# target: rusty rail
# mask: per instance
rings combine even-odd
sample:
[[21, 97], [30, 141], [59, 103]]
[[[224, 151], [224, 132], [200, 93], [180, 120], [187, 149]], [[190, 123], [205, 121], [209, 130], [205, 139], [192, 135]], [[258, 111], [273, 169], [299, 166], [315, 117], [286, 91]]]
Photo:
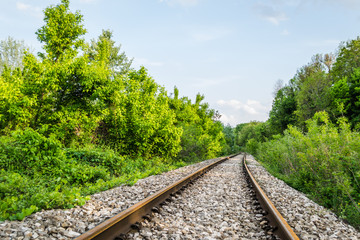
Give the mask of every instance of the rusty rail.
[[244, 167], [255, 190], [257, 198], [262, 208], [268, 213], [266, 217], [269, 221], [270, 225], [274, 228], [274, 234], [275, 234], [282, 239], [291, 240], [299, 240], [299, 238], [285, 220], [275, 207], [271, 201], [266, 195], [252, 175], [249, 169], [246, 164], [246, 154], [244, 154], [243, 159], [243, 161]]
[[153, 208], [159, 205], [163, 202], [173, 194], [178, 191], [183, 187], [203, 174], [215, 166], [224, 161], [238, 154], [229, 156], [221, 158], [213, 163], [206, 166], [187, 176], [155, 193], [132, 206], [100, 224], [81, 235], [74, 240], [101, 239], [113, 239], [122, 234], [126, 233], [130, 230], [132, 225], [141, 220], [145, 216], [150, 213]]

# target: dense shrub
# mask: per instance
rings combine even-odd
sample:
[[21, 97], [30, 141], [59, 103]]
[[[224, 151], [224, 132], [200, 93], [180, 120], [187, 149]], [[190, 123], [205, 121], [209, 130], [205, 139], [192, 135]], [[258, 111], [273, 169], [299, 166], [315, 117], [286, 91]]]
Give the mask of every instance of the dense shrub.
[[65, 163], [66, 156], [65, 156], [60, 143], [54, 139], [45, 137], [33, 130], [29, 128], [24, 131], [17, 131], [13, 132], [11, 137], [5, 136], [1, 136], [0, 147], [0, 154], [1, 158], [0, 163], [0, 167], [5, 170], [11, 171], [22, 172], [29, 176], [45, 172], [53, 174], [60, 174], [52, 170], [63, 167], [61, 165]]
[[176, 157], [179, 160], [188, 162], [202, 160], [215, 157], [222, 153], [229, 148], [225, 139], [224, 130], [224, 126], [217, 120], [220, 116], [219, 113], [212, 109], [210, 109], [208, 104], [201, 102], [204, 100], [204, 96], [198, 93], [193, 104], [190, 99], [186, 97], [179, 98], [179, 91], [175, 86], [174, 90], [174, 94], [172, 98], [170, 96], [168, 104], [175, 114], [175, 125], [182, 130], [180, 141], [181, 150]]
[[318, 112], [312, 119], [307, 121], [308, 133], [303, 133], [296, 128], [292, 127], [285, 131], [284, 136], [261, 144], [257, 150], [257, 158], [267, 166], [269, 167], [270, 171], [286, 181], [296, 188], [308, 194], [317, 202], [326, 207], [331, 209], [341, 217], [347, 220], [355, 226], [360, 228], [360, 211], [359, 207], [360, 201], [360, 164], [359, 160], [360, 154], [360, 134], [357, 132], [351, 132], [350, 126], [344, 118], [339, 119], [339, 127], [334, 126], [329, 120], [328, 115], [324, 112]]
[[8, 219], [15, 220], [20, 220], [37, 210], [56, 208], [67, 208], [84, 204], [90, 194], [111, 188], [120, 184], [133, 184], [139, 179], [184, 165], [180, 162], [171, 163], [161, 158], [144, 159], [139, 157], [135, 158], [120, 156], [113, 151], [90, 146], [74, 149], [67, 149], [55, 139], [46, 137], [32, 129], [28, 128], [24, 131], [16, 131], [10, 136], [1, 136], [0, 141], [0, 220]]

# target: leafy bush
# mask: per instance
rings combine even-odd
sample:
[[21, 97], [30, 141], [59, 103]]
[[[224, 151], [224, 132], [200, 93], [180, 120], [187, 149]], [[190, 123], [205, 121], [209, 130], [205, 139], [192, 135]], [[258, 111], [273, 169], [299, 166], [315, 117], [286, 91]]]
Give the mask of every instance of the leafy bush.
[[118, 175], [122, 173], [122, 167], [125, 163], [124, 162], [126, 158], [118, 155], [113, 151], [109, 149], [107, 150], [97, 149], [93, 147], [89, 146], [88, 147], [84, 147], [80, 149], [71, 149], [73, 148], [66, 149], [66, 155], [70, 158], [76, 159], [77, 163], [85, 164], [93, 167], [100, 166], [105, 167], [111, 174]]
[[93, 182], [101, 178], [109, 178], [110, 176], [106, 169], [100, 167], [82, 166], [72, 159], [67, 158], [61, 144], [57, 141], [51, 138], [47, 138], [32, 129], [29, 128], [24, 131], [19, 130], [15, 132], [9, 137], [4, 136], [0, 138], [0, 186], [1, 192], [0, 196], [2, 201], [1, 208], [1, 219], [21, 219], [39, 209], [44, 209], [60, 207], [69, 207], [78, 204], [83, 204], [87, 198], [80, 195], [79, 190], [75, 187], [85, 182]]
[[324, 112], [317, 112], [312, 119], [307, 121], [308, 132], [305, 134], [294, 127], [290, 127], [285, 132], [284, 136], [261, 144], [258, 149], [257, 158], [267, 166], [271, 172], [283, 179], [296, 188], [310, 195], [315, 201], [324, 206], [331, 209], [341, 217], [345, 219], [358, 228], [360, 227], [360, 210], [359, 206], [360, 200], [360, 164], [359, 160], [360, 154], [360, 134], [357, 132], [351, 132], [350, 127], [345, 118], [339, 119], [339, 127], [334, 126], [329, 120], [328, 115]]
[[84, 202], [89, 199], [88, 195], [123, 184], [133, 184], [139, 179], [185, 165], [181, 162], [171, 162], [161, 158], [146, 159], [139, 157], [134, 159], [126, 156], [120, 156], [111, 150], [102, 149], [91, 146], [76, 149], [72, 148], [65, 149], [63, 145], [53, 138], [47, 138], [29, 127], [24, 131], [18, 130], [10, 136], [1, 136], [0, 141], [0, 220], [21, 220], [26, 216], [41, 209], [62, 208], [68, 208], [86, 203]]
[[1, 158], [0, 163], [0, 168], [10, 171], [25, 172], [29, 176], [45, 172], [53, 174], [59, 174], [52, 169], [61, 168], [66, 159], [64, 152], [61, 148], [61, 144], [54, 139], [45, 137], [33, 130], [29, 128], [24, 131], [14, 131], [11, 137], [3, 136], [0, 141], [0, 154]]

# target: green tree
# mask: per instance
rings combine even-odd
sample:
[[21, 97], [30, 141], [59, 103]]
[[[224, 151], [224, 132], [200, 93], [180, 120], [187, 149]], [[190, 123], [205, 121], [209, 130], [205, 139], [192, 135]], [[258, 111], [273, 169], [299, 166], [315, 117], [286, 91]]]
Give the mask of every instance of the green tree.
[[176, 113], [176, 120], [175, 124], [183, 129], [183, 134], [181, 138], [181, 150], [179, 153], [178, 158], [185, 161], [192, 161], [200, 159], [212, 158], [223, 152], [223, 149], [226, 148], [226, 143], [223, 131], [223, 125], [218, 120], [220, 115], [214, 110], [209, 108], [208, 103], [202, 103], [204, 96], [197, 93], [194, 104], [186, 97], [179, 98], [179, 91], [175, 86], [174, 91], [174, 95], [172, 99], [170, 96], [169, 104], [170, 108]]
[[295, 112], [297, 108], [294, 89], [291, 85], [289, 86], [285, 86], [279, 90], [278, 90], [276, 95], [273, 101], [272, 108], [269, 114], [269, 119], [268, 121], [271, 126], [272, 130], [274, 134], [280, 134], [290, 125], [294, 125], [296, 122], [296, 117]]
[[223, 150], [223, 154], [226, 155], [233, 153], [239, 152], [240, 150], [239, 146], [236, 143], [236, 134], [235, 130], [237, 130], [228, 124], [225, 126], [223, 126], [223, 131], [226, 144], [225, 145]]
[[251, 139], [255, 139], [257, 141], [263, 141], [265, 136], [262, 133], [262, 127], [264, 123], [262, 122], [255, 121], [251, 121], [251, 122], [246, 124], [241, 130], [238, 134], [239, 134], [239, 138], [238, 143], [240, 146], [246, 146], [247, 142]]
[[330, 91], [332, 96], [331, 109], [334, 117], [346, 116], [349, 120], [353, 128], [360, 123], [360, 104], [359, 100], [360, 89], [360, 85], [359, 81], [360, 75], [359, 71], [360, 67], [360, 37], [343, 43], [339, 46], [337, 57], [330, 74], [334, 81]]
[[[83, 143], [95, 140], [95, 132], [99, 123], [108, 112], [110, 97], [118, 86], [115, 81], [111, 78], [108, 60], [110, 53], [105, 51], [98, 55], [96, 60], [89, 61], [90, 57], [85, 47], [84, 40], [80, 38], [86, 31], [82, 25], [83, 17], [79, 12], [72, 13], [69, 9], [69, 0], [62, 0], [60, 5], [52, 6], [45, 9], [45, 25], [36, 32], [40, 41], [44, 43], [44, 48], [47, 53], [41, 54], [42, 58], [41, 67], [33, 69], [33, 65], [29, 64], [29, 70], [26, 75], [28, 93], [36, 97], [38, 103], [34, 122], [38, 127], [45, 128], [48, 134], [55, 133], [65, 146], [75, 142]], [[80, 48], [84, 48], [82, 54], [79, 53]]]
[[290, 83], [296, 92], [300, 89], [303, 83], [304, 82], [305, 82], [307, 78], [315, 73], [319, 72], [324, 71], [325, 65], [324, 66], [323, 56], [319, 54], [315, 55], [314, 55], [309, 63], [298, 69], [295, 75], [291, 81]]
[[289, 124], [305, 127], [305, 121], [313, 116], [316, 112], [325, 110], [330, 112], [331, 99], [330, 88], [332, 84], [332, 79], [330, 78], [328, 73], [331, 69], [333, 62], [333, 56], [329, 54], [322, 55], [318, 54], [312, 57], [311, 62], [300, 68], [295, 75], [290, 81], [289, 84], [277, 91], [270, 114], [269, 124], [270, 122], [274, 134], [281, 133], [286, 129]]
[[12, 71], [6, 68], [0, 77], [0, 132], [6, 134], [13, 130], [19, 128], [23, 129], [29, 125], [33, 116], [32, 109], [35, 103], [35, 100], [23, 93], [23, 88], [24, 80], [22, 74], [19, 69]]
[[45, 25], [38, 30], [37, 34], [40, 41], [45, 43], [44, 47], [46, 51], [40, 60], [30, 53], [25, 53], [22, 63], [23, 67], [22, 71], [10, 68], [2, 72], [0, 94], [1, 101], [0, 108], [0, 123], [3, 132], [8, 132], [17, 128], [31, 127], [35, 129], [41, 129], [47, 135], [54, 134], [67, 145], [74, 141], [91, 141], [98, 123], [108, 108], [106, 104], [115, 84], [111, 84], [110, 70], [103, 60], [89, 62], [89, 56], [85, 54], [80, 55], [78, 51], [79, 47], [83, 46], [83, 40], [78, 38], [86, 32], [81, 23], [82, 17], [79, 12], [73, 13], [69, 12], [69, 1], [64, 0], [61, 4], [45, 8]]
[[298, 117], [298, 122], [301, 124], [305, 123], [305, 121], [313, 117], [314, 114], [319, 111], [329, 111], [329, 106], [331, 101], [330, 96], [330, 92], [331, 82], [327, 74], [322, 70], [311, 72], [302, 82], [299, 89], [296, 94], [297, 109], [296, 114]]
[[341, 79], [334, 83], [330, 90], [331, 91], [333, 112], [336, 117], [345, 116], [349, 119], [353, 127], [354, 127], [360, 123], [360, 68], [355, 68], [353, 72], [350, 77], [345, 77]]
[[268, 122], [263, 122], [251, 121], [250, 123], [246, 123], [237, 134], [238, 134], [237, 143], [243, 150], [253, 154], [255, 154], [260, 143], [265, 142], [270, 138], [272, 134], [272, 130]]
[[173, 157], [180, 151], [180, 138], [182, 130], [175, 126], [175, 114], [169, 107], [167, 94], [163, 87], [159, 86], [148, 74], [146, 69], [143, 67], [137, 71], [130, 71], [128, 75], [123, 77], [123, 90], [115, 92], [112, 101], [112, 105], [101, 129], [101, 137], [106, 144], [110, 145], [121, 153], [134, 155], [159, 156]]
[[125, 52], [120, 52], [121, 45], [115, 47], [115, 41], [111, 39], [113, 35], [110, 30], [103, 30], [101, 35], [99, 36], [97, 40], [91, 40], [90, 46], [88, 50], [89, 51], [88, 56], [89, 54], [90, 61], [105, 61], [108, 65], [111, 70], [116, 74], [124, 74], [128, 72], [130, 68], [132, 61], [127, 58]]
[[[85, 195], [108, 189], [123, 183], [129, 184], [141, 178], [181, 165], [177, 160], [196, 160], [215, 157], [224, 152], [227, 144], [224, 135], [224, 127], [219, 121], [220, 114], [203, 102], [204, 96], [198, 94], [194, 103], [186, 97], [180, 99], [176, 90], [174, 98], [168, 97], [164, 88], [157, 84], [143, 66], [137, 71], [130, 68], [131, 62], [114, 42], [110, 31], [104, 31], [98, 39], [86, 45], [81, 37], [86, 32], [82, 23], [83, 16], [78, 12], [72, 13], [69, 9], [69, 0], [62, 0], [60, 4], [45, 9], [45, 24], [36, 33], [45, 51], [37, 56], [25, 51], [21, 63], [5, 63], [0, 75], [0, 146], [0, 198], [1, 202], [0, 220], [19, 220], [39, 209], [66, 208], [84, 204], [87, 199]], [[169, 160], [169, 159], [175, 159], [172, 165]]]
[[331, 88], [332, 104], [331, 106], [334, 117], [346, 116], [349, 120], [353, 128], [359, 124], [360, 124], [360, 100], [359, 96], [360, 92], [360, 71], [359, 73], [360, 65], [360, 37], [355, 38], [357, 39], [350, 40], [340, 45], [335, 63], [330, 73], [334, 80], [334, 84]]
[[355, 69], [360, 67], [360, 37], [357, 37], [357, 38], [343, 43], [339, 46], [338, 53], [336, 57], [336, 62], [335, 62], [331, 71], [331, 74], [334, 80], [337, 81], [345, 77], [346, 77], [350, 78], [353, 73]]
[[43, 47], [47, 55], [41, 54], [39, 55], [45, 58], [49, 59], [55, 62], [62, 59], [65, 55], [68, 59], [69, 58], [76, 56], [78, 52], [77, 50], [84, 45], [84, 40], [79, 38], [80, 36], [84, 35], [86, 31], [82, 23], [83, 17], [78, 10], [74, 13], [70, 12], [69, 7], [69, 0], [61, 0], [61, 4], [54, 6], [47, 7], [44, 11], [45, 16], [44, 20], [46, 24], [42, 27], [36, 32], [39, 41], [45, 44]]

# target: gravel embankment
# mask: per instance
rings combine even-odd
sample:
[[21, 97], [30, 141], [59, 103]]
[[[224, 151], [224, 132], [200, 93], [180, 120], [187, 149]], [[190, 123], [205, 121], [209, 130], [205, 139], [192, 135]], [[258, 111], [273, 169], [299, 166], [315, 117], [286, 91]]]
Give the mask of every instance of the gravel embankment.
[[250, 193], [252, 191], [248, 188], [241, 165], [241, 155], [215, 167], [187, 188], [179, 195], [174, 196], [171, 202], [167, 203], [161, 207], [159, 213], [152, 213], [151, 220], [145, 220], [140, 225], [140, 231], [135, 231], [128, 234], [126, 239], [157, 239], [161, 240], [172, 239], [204, 239], [208, 240], [219, 239], [271, 239], [274, 237], [266, 233], [262, 228], [266, 221], [263, 221], [263, 215], [255, 210], [256, 207]]
[[160, 175], [151, 176], [147, 178], [140, 180], [133, 186], [127, 186], [123, 185], [91, 196], [91, 199], [85, 205], [71, 209], [57, 209], [38, 212], [27, 217], [22, 221], [8, 221], [0, 222], [0, 239], [4, 240], [17, 239], [72, 239], [92, 228], [107, 219], [122, 211], [153, 193], [174, 182], [217, 159], [212, 159], [164, 173]]
[[255, 178], [279, 211], [294, 230], [300, 239], [342, 239], [340, 240], [351, 239], [355, 240], [360, 239], [360, 233], [356, 229], [340, 220], [335, 214], [307, 198], [306, 195], [292, 188], [282, 181], [272, 176], [251, 156], [247, 156], [247, 165]]

